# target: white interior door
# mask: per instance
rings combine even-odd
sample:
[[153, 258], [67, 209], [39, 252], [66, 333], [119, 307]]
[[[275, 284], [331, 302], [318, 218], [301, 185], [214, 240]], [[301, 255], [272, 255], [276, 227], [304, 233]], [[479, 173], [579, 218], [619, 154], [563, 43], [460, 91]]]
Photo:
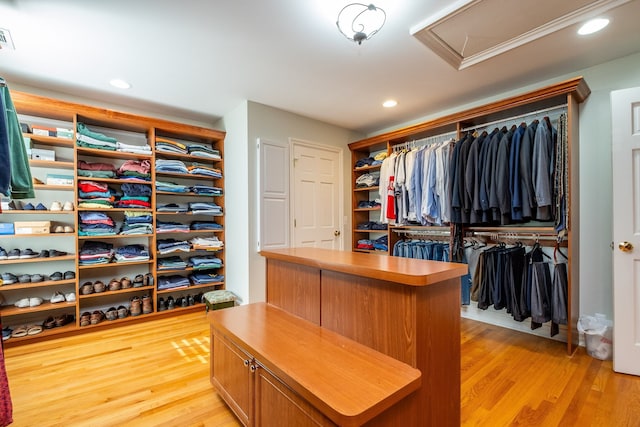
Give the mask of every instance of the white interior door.
[[614, 257], [613, 261], [614, 273], [614, 309], [613, 366], [615, 371], [640, 376], [640, 87], [611, 92], [612, 111], [613, 181], [613, 202], [614, 208], [613, 217]]
[[340, 173], [342, 157], [340, 149], [306, 143], [302, 141], [292, 140], [293, 164], [293, 182], [294, 188], [291, 195], [293, 202], [293, 242], [296, 247], [314, 247], [334, 249], [343, 249], [343, 244], [341, 218], [343, 214], [342, 189]]

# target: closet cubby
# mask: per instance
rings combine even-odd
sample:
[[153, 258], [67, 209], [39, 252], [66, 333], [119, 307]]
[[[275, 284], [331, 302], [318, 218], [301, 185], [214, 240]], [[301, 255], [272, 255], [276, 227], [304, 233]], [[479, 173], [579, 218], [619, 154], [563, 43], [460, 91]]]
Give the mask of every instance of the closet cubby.
[[[10, 346], [39, 339], [123, 324], [133, 321], [151, 321], [159, 316], [167, 316], [205, 308], [198, 295], [210, 289], [224, 289], [224, 205], [223, 148], [225, 133], [218, 130], [12, 91], [11, 95], [21, 122], [30, 125], [23, 135], [28, 148], [55, 151], [55, 159], [31, 158], [29, 162], [35, 181], [36, 199], [19, 202], [42, 202], [48, 209], [55, 201], [72, 203], [72, 209], [63, 211], [3, 210], [3, 222], [22, 220], [51, 221], [52, 233], [41, 235], [0, 236], [0, 246], [10, 251], [19, 236], [20, 248], [37, 250], [52, 248], [67, 251], [68, 255], [50, 259], [0, 260], [0, 272], [51, 275], [56, 271], [73, 273], [73, 278], [27, 283], [4, 284], [0, 290], [5, 301], [0, 309], [4, 326], [14, 329], [30, 325], [43, 325], [42, 332], [8, 339], [5, 344]], [[158, 259], [157, 240], [177, 236], [188, 240], [196, 236], [203, 238], [215, 236], [222, 243], [215, 251], [192, 248], [178, 254], [188, 260], [189, 256], [215, 254], [221, 261], [215, 270], [220, 279], [208, 284], [190, 282], [179, 289], [166, 290], [158, 288], [158, 274], [175, 274], [188, 278], [195, 270], [191, 267], [157, 271]], [[179, 159], [189, 164], [198, 163], [219, 172], [219, 178], [195, 174], [156, 174], [155, 159]], [[188, 203], [198, 201], [214, 202], [221, 209], [213, 215], [208, 212], [167, 213], [157, 211], [157, 203], [178, 202]], [[208, 222], [214, 219], [219, 228], [190, 230], [183, 234], [157, 233], [157, 221], [174, 221], [189, 225], [193, 221]], [[156, 138], [166, 138], [192, 145], [202, 145], [202, 155], [155, 152]], [[215, 187], [215, 194], [204, 194], [193, 191], [178, 195], [156, 189], [156, 179], [179, 182], [196, 189]], [[82, 259], [83, 246], [99, 244], [112, 249], [107, 262], [92, 263]], [[170, 310], [158, 307], [159, 299], [184, 297], [190, 304]], [[44, 302], [36, 307], [18, 308], [13, 303], [25, 298], [40, 297]], [[49, 303], [55, 291], [75, 295], [74, 302]], [[54, 327], [45, 327], [45, 320], [72, 315], [73, 320]], [[47, 175], [70, 175], [73, 182], [59, 183], [47, 183]], [[145, 311], [132, 316], [132, 303], [145, 299]], [[94, 228], [95, 220], [104, 220], [109, 226], [98, 231]], [[62, 133], [45, 135], [40, 128], [60, 129]], [[106, 316], [95, 323], [87, 320], [96, 312]], [[125, 316], [106, 318], [107, 312], [114, 309]], [[110, 169], [97, 164], [113, 166], [114, 174], [93, 173]], [[148, 168], [148, 177], [138, 176], [139, 166]], [[144, 217], [145, 226], [136, 227], [138, 215]], [[67, 232], [53, 233], [55, 225], [60, 225]], [[118, 286], [114, 281], [129, 285]]]
[[[567, 352], [571, 355], [578, 345], [577, 319], [579, 315], [578, 248], [579, 225], [578, 146], [579, 105], [590, 95], [590, 89], [582, 77], [577, 77], [562, 82], [518, 95], [378, 135], [349, 144], [353, 168], [352, 179], [352, 251], [363, 251], [358, 245], [359, 240], [369, 238], [371, 231], [359, 229], [358, 225], [374, 217], [379, 218], [379, 212], [373, 212], [362, 208], [361, 202], [374, 196], [379, 197], [377, 190], [367, 191], [356, 187], [356, 180], [367, 170], [357, 166], [359, 161], [381, 151], [387, 152], [388, 156], [397, 155], [417, 141], [453, 134], [455, 142], [459, 142], [466, 133], [495, 126], [503, 126], [512, 121], [514, 126], [518, 126], [523, 119], [561, 109], [566, 115], [566, 187], [565, 202], [569, 213], [563, 230], [559, 233], [553, 221], [518, 221], [510, 224], [508, 220], [495, 222], [467, 221], [454, 218], [441, 224], [422, 225], [419, 221], [400, 224], [391, 219], [386, 234], [389, 243], [387, 254], [392, 255], [394, 244], [407, 236], [428, 236], [435, 241], [448, 240], [452, 235], [470, 239], [498, 242], [513, 242], [520, 238], [542, 245], [561, 248], [568, 255], [567, 318], [566, 332]], [[381, 179], [379, 186], [384, 188], [386, 184]], [[451, 162], [452, 151], [447, 159]]]

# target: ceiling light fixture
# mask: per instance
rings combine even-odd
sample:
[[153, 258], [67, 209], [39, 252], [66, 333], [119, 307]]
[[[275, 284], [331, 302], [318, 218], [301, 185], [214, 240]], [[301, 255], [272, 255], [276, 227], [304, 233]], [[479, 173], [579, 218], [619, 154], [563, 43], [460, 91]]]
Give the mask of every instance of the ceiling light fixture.
[[339, 12], [336, 24], [340, 32], [348, 39], [355, 42], [359, 45], [365, 40], [368, 40], [380, 30], [386, 21], [386, 14], [383, 9], [377, 7], [372, 4], [353, 3], [346, 6]]
[[587, 21], [584, 25], [582, 25], [578, 31], [578, 35], [586, 35], [594, 33], [599, 31], [606, 27], [609, 23], [609, 20], [605, 18], [598, 18]]
[[383, 102], [383, 107], [387, 108], [391, 108], [397, 106], [397, 101], [395, 100], [390, 99]]
[[120, 79], [113, 79], [111, 80], [110, 81], [110, 85], [120, 89], [127, 89], [131, 88], [131, 84], [124, 80]]

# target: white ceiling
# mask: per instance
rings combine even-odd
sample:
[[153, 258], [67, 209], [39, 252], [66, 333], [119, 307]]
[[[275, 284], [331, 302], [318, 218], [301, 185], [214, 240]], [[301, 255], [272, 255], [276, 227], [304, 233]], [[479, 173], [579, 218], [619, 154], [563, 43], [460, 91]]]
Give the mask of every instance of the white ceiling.
[[[585, 68], [640, 51], [640, 0], [635, 0], [604, 13], [612, 23], [601, 32], [587, 37], [576, 35], [577, 24], [460, 71], [458, 71], [409, 34], [411, 29], [440, 11], [464, 0], [376, 0], [374, 4], [386, 10], [388, 20], [380, 32], [360, 46], [346, 40], [336, 28], [335, 19], [347, 0], [102, 0], [0, 0], [0, 27], [11, 31], [16, 50], [0, 49], [0, 74], [10, 83], [41, 88], [114, 104], [128, 105], [148, 112], [211, 122], [234, 109], [244, 100], [254, 101], [364, 133], [413, 120], [452, 107]], [[478, 34], [478, 29], [500, 28], [501, 22], [508, 22], [511, 16], [478, 15], [459, 27], [462, 33]], [[108, 81], [116, 76], [129, 81], [134, 87], [125, 91], [110, 87]], [[520, 6], [524, 15], [536, 7], [537, 1], [502, 0]], [[400, 102], [395, 109], [383, 109], [381, 103], [390, 96]]]

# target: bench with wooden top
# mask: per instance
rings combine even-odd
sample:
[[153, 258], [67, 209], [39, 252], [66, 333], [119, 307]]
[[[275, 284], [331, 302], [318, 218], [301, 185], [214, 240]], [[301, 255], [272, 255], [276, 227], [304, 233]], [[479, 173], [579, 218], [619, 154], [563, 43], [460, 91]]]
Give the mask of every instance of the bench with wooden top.
[[211, 327], [211, 382], [244, 425], [282, 426], [325, 425], [358, 426], [373, 420], [384, 411], [387, 417], [398, 403], [420, 387], [422, 379], [419, 370], [341, 335], [266, 303], [256, 303], [209, 312], [208, 316]]

